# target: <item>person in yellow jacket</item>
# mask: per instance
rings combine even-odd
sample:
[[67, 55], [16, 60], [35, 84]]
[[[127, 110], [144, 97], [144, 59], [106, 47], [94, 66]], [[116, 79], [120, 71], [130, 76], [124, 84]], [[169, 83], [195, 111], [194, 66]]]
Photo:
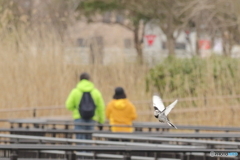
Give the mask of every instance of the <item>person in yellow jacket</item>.
[[[125, 93], [123, 88], [122, 87], [118, 87], [115, 89], [115, 93], [113, 97], [113, 100], [110, 101], [106, 108], [106, 116], [109, 121], [110, 125], [132, 125], [132, 121], [136, 119], [137, 117], [135, 106], [128, 100]], [[133, 132], [133, 128], [131, 127], [111, 127], [111, 131], [114, 132]]]

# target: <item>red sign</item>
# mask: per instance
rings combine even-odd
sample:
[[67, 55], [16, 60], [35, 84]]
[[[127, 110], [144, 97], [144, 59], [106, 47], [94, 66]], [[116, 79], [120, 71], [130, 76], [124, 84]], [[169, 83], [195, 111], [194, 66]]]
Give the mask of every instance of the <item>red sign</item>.
[[145, 35], [145, 37], [147, 40], [148, 45], [151, 46], [153, 44], [156, 37], [156, 35]]
[[203, 50], [207, 50], [211, 49], [211, 42], [208, 40], [199, 40], [198, 46], [199, 44], [199, 49]]

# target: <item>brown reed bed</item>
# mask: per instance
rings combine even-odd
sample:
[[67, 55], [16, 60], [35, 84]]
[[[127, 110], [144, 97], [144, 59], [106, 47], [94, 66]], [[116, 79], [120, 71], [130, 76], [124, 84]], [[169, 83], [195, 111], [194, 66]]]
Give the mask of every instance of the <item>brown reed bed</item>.
[[[0, 87], [0, 105], [1, 119], [24, 118], [33, 118], [33, 108], [38, 108], [36, 117], [61, 118], [71, 118], [71, 113], [64, 108], [64, 104], [67, 97], [72, 88], [76, 86], [80, 73], [85, 72], [89, 72], [92, 80], [97, 88], [101, 91], [106, 104], [111, 100], [115, 86], [122, 86], [126, 91], [128, 98], [135, 104], [139, 116], [137, 121], [158, 121], [152, 116], [151, 99], [152, 94], [157, 91], [153, 86], [148, 93], [146, 90], [146, 78], [150, 69], [147, 65], [130, 64], [123, 61], [119, 63], [107, 65], [98, 65], [94, 64], [88, 65], [80, 65], [66, 63], [67, 52], [65, 52], [66, 44], [52, 28], [48, 28], [40, 25], [38, 29], [27, 31], [24, 29], [14, 29], [6, 33], [0, 46], [0, 65], [1, 69], [0, 76], [1, 80]], [[228, 66], [218, 59], [214, 59], [215, 66], [215, 70], [211, 70], [213, 64], [209, 62], [205, 65], [206, 71], [196, 68], [191, 76], [178, 75], [175, 77], [170, 77], [168, 71], [164, 70], [167, 75], [164, 83], [159, 84], [165, 87], [160, 92], [163, 96], [166, 105], [171, 103], [175, 98], [179, 99], [177, 106], [169, 116], [172, 122], [176, 124], [206, 125], [233, 126], [238, 126], [238, 122], [240, 118], [237, 113], [238, 112], [240, 88], [237, 82], [240, 78], [239, 70], [234, 71], [234, 77], [232, 71], [221, 66]], [[190, 94], [193, 81], [197, 81], [198, 87], [195, 88], [194, 94]], [[216, 81], [212, 75], [218, 76], [221, 81]], [[205, 108], [217, 108], [210, 112]], [[172, 82], [177, 89], [171, 90]], [[174, 63], [179, 69], [178, 64]]]

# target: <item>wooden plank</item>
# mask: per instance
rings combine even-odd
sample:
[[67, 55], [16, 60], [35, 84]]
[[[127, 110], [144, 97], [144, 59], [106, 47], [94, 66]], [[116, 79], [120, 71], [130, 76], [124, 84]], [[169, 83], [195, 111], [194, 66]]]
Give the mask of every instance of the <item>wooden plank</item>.
[[[109, 158], [114, 159], [112, 158], [117, 159], [124, 159], [124, 155], [109, 154], [101, 153], [96, 153], [96, 157], [99, 158]], [[136, 156], [135, 156], [130, 156], [131, 158], [131, 160], [155, 160], [155, 158], [153, 157]], [[93, 157], [94, 155], [94, 153], [90, 152], [76, 152], [74, 153], [78, 156]], [[39, 152], [44, 153], [61, 154], [65, 154], [65, 152], [63, 151], [55, 151], [57, 150], [53, 151], [53, 150], [48, 151], [44, 150], [45, 151], [41, 151]], [[181, 159], [173, 158], [158, 158], [158, 160], [179, 160]]]
[[21, 135], [16, 135], [0, 134], [0, 137], [15, 139], [16, 139], [16, 144], [18, 141], [21, 142], [20, 139], [35, 140], [36, 143], [42, 141], [58, 142], [71, 143], [77, 143], [90, 144], [107, 145], [115, 145], [132, 146], [137, 146], [152, 147], [156, 147], [173, 148], [207, 148], [204, 146], [190, 146], [168, 144], [157, 144], [143, 143], [133, 142], [135, 143], [125, 142], [117, 142], [109, 141], [91, 140], [82, 140], [76, 139], [60, 138], [46, 137]]
[[[169, 142], [169, 141], [176, 142], [181, 142], [190, 143], [195, 144], [193, 143], [201, 144], [205, 144], [222, 145], [230, 145], [239, 146], [240, 148], [240, 142], [236, 142], [222, 141], [204, 140], [185, 139], [173, 138], [152, 137], [143, 137], [135, 135], [136, 136], [126, 135], [122, 135], [118, 134], [120, 135], [103, 134], [94, 134], [92, 135], [93, 137], [106, 138], [125, 139], [136, 140], [143, 140], [147, 141], [162, 142], [164, 141]], [[195, 134], [200, 134], [198, 133], [197, 133]]]
[[[81, 123], [76, 123], [72, 121], [64, 121], [56, 120], [38, 119], [13, 119], [8, 121], [10, 122], [8, 123], [13, 123], [32, 124], [51, 125], [70, 125], [72, 126], [76, 124], [77, 125], [92, 125], [96, 126], [99, 124], [91, 124], [85, 123], [87, 124]], [[227, 127], [209, 126], [202, 126], [184, 125], [177, 125], [179, 130], [189, 130], [208, 131], [220, 131], [235, 132], [239, 132], [240, 130], [240, 128], [238, 127]], [[165, 124], [158, 123], [152, 122], [136, 122], [131, 126], [134, 128], [141, 128], [164, 129], [173, 129], [173, 128]], [[110, 125], [106, 123], [107, 124], [103, 124], [104, 127], [118, 126], [123, 127], [130, 126], [128, 125]]]
[[[50, 160], [49, 158], [19, 158], [16, 160]], [[60, 159], [62, 158], [58, 159], [60, 158], [51, 158], [51, 160], [64, 160], [68, 160], [66, 158]], [[10, 158], [0, 158], [0, 160], [10, 160]]]
[[[7, 145], [0, 145], [0, 150], [53, 150], [72, 151], [109, 151], [128, 152], [200, 152], [209, 153], [212, 151], [227, 151], [225, 150], [208, 149], [202, 148], [162, 148], [152, 147], [132, 146], [104, 146], [82, 145], [55, 145], [31, 144], [9, 144]], [[239, 149], [235, 149], [233, 150], [227, 150], [230, 152], [238, 152], [239, 154], [240, 150]]]
[[[123, 135], [132, 135], [151, 136], [171, 137], [188, 138], [240, 138], [240, 134], [238, 133], [185, 133], [179, 132], [181, 133], [175, 132], [174, 133], [168, 132], [147, 132], [135, 131], [137, 132], [129, 133], [120, 133]], [[69, 130], [61, 129], [50, 129], [32, 128], [28, 129], [22, 128], [17, 128], [19, 129], [13, 128], [14, 129], [4, 128], [0, 128], [0, 132], [8, 132], [20, 134], [20, 133], [25, 134], [27, 133], [30, 134], [44, 133], [45, 134], [49, 133], [64, 134], [75, 134], [79, 133], [92, 134], [96, 133], [113, 134], [119, 134], [120, 132], [103, 131], [91, 130], [81, 130], [67, 129]]]

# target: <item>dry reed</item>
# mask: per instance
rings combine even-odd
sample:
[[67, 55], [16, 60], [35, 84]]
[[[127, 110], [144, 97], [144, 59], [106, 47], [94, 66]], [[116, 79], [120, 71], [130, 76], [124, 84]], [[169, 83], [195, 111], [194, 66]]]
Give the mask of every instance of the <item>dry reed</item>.
[[[151, 94], [157, 90], [146, 92], [146, 77], [149, 72], [148, 66], [120, 62], [122, 63], [107, 65], [75, 65], [66, 63], [65, 58], [67, 56], [65, 50], [66, 46], [64, 42], [55, 30], [50, 26], [39, 25], [36, 29], [27, 30], [24, 27], [7, 31], [2, 31], [3, 38], [0, 44], [0, 63], [1, 71], [0, 76], [1, 80], [0, 87], [1, 88], [0, 109], [3, 110], [0, 118], [32, 118], [32, 108], [43, 108], [37, 111], [37, 117], [60, 117], [71, 118], [71, 113], [64, 108], [65, 101], [71, 89], [75, 87], [81, 72], [89, 72], [95, 85], [102, 93], [106, 104], [111, 100], [115, 86], [121, 86], [125, 88], [128, 97], [136, 105], [138, 113], [138, 121], [156, 121], [152, 115], [151, 100]], [[215, 63], [219, 63], [216, 69], [216, 74], [221, 80], [216, 83], [212, 76], [211, 64], [209, 63], [203, 66], [210, 72], [204, 74], [200, 68], [195, 69], [194, 75], [199, 85], [195, 92], [196, 94], [191, 94], [191, 88], [193, 80], [191, 76], [186, 76], [182, 77], [177, 75], [174, 80], [175, 86], [182, 86], [183, 89], [178, 88], [172, 92], [171, 87], [172, 79], [169, 77], [160, 85], [165, 87], [163, 93], [164, 101], [167, 105], [176, 98], [181, 99], [170, 116], [171, 120], [176, 124], [209, 125], [238, 125], [239, 116], [237, 114], [238, 108], [230, 106], [239, 106], [239, 97], [227, 100], [222, 98], [214, 99], [210, 97], [214, 96], [235, 95], [240, 95], [240, 89], [237, 83], [240, 74], [236, 74], [231, 81], [225, 76], [233, 74], [225, 69], [223, 64], [216, 60]], [[212, 111], [214, 112], [208, 112], [205, 108], [218, 107], [220, 108]], [[197, 99], [186, 100], [185, 97], [197, 97]], [[22, 109], [21, 111], [6, 111], [10, 109]], [[180, 112], [183, 108], [188, 109], [184, 112]], [[199, 109], [191, 112], [191, 108]], [[199, 75], [207, 75], [204, 77], [199, 77]], [[61, 106], [55, 108], [50, 106]], [[227, 74], [222, 75], [221, 71]], [[24, 110], [28, 108], [31, 110]]]
[[[39, 25], [37, 30], [26, 31], [25, 28], [13, 30], [8, 32], [4, 40], [0, 45], [1, 55], [0, 53], [1, 60], [0, 64], [1, 68], [0, 78], [1, 76], [0, 91], [1, 95], [0, 102], [0, 108], [3, 112], [2, 113], [1, 118], [23, 118], [32, 117], [32, 110], [27, 111], [25, 108], [41, 107], [54, 106], [63, 106], [63, 109], [39, 110], [36, 116], [40, 117], [53, 116], [51, 117], [64, 116], [71, 117], [71, 113], [64, 108], [65, 101], [69, 93], [76, 85], [79, 79], [80, 72], [89, 72], [92, 80], [97, 88], [101, 91], [106, 104], [111, 100], [115, 87], [120, 86], [124, 87], [129, 98], [134, 101], [142, 99], [149, 99], [150, 95], [145, 92], [145, 76], [148, 70], [147, 66], [141, 66], [134, 64], [128, 64], [120, 63], [116, 65], [110, 65], [106, 66], [100, 65], [74, 65], [66, 63], [65, 59], [66, 55], [65, 50], [66, 46], [60, 39], [60, 38], [53, 28]], [[20, 109], [23, 108], [25, 110], [12, 112], [10, 109]]]

